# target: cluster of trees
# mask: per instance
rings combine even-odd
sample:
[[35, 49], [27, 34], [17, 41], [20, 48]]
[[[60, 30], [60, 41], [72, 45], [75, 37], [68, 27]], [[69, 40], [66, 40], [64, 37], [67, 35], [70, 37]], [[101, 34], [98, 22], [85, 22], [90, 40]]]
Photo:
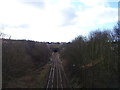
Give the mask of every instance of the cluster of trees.
[[86, 37], [80, 36], [74, 39], [71, 44], [65, 45], [64, 44], [63, 48], [60, 53], [61, 53], [61, 57], [65, 63], [64, 66], [70, 82], [71, 87], [75, 88], [79, 87], [77, 88], [118, 88], [119, 86], [119, 71], [118, 71], [120, 68], [119, 69], [120, 59], [120, 40], [119, 42], [120, 34], [120, 28], [118, 23], [118, 27], [115, 27], [113, 31], [105, 30], [102, 31], [98, 30], [91, 32], [88, 37]]
[[6, 87], [7, 87], [8, 82], [15, 79], [16, 78], [18, 78], [24, 76], [24, 75], [29, 73], [37, 69], [38, 68], [39, 68], [46, 64], [49, 60], [50, 55], [50, 51], [45, 43], [36, 42], [32, 41], [20, 40], [13, 40], [3, 39], [2, 46], [2, 75], [3, 81], [2, 79], [3, 88]]

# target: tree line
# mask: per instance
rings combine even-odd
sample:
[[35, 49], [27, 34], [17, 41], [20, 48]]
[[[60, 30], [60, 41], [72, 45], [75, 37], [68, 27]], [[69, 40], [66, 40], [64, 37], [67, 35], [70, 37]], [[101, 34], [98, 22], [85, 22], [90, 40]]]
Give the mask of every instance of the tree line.
[[120, 61], [120, 25], [118, 22], [118, 26], [115, 26], [113, 30], [99, 30], [101, 29], [91, 32], [87, 37], [81, 36], [81, 35], [74, 39], [71, 44], [65, 45], [62, 46], [62, 49], [60, 53], [62, 59], [64, 63], [64, 67], [68, 76], [71, 88], [117, 88], [119, 87], [119, 73], [120, 67], [119, 69]]

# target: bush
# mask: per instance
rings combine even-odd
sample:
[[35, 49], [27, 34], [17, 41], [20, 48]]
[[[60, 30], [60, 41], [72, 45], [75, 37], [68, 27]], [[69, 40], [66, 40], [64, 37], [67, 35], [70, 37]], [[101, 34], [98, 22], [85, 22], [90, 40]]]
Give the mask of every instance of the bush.
[[49, 59], [50, 54], [49, 49], [48, 49], [46, 44], [37, 42], [21, 40], [22, 41], [18, 40], [8, 40], [4, 39], [3, 41], [3, 45], [2, 49], [4, 50], [2, 51], [3, 59], [2, 57], [3, 61], [2, 59], [3, 72], [2, 70], [3, 74], [3, 87], [6, 87], [7, 83], [11, 80], [15, 80], [13, 79], [23, 76], [36, 69], [41, 67], [43, 65], [47, 63]]
[[[118, 87], [118, 71], [117, 62], [118, 62], [116, 58], [117, 56], [113, 50], [113, 48], [115, 48], [113, 44], [110, 40], [110, 38], [112, 38], [109, 31], [93, 31], [95, 32], [91, 32], [88, 38], [81, 36], [78, 37], [73, 40], [71, 44], [64, 46], [64, 50], [61, 53], [61, 58], [67, 61], [65, 68], [66, 66], [67, 70], [66, 70], [69, 74], [69, 78], [73, 78], [70, 80], [72, 88], [73, 87], [86, 87], [90, 88], [97, 87], [97, 88], [102, 87]], [[73, 80], [73, 79], [77, 81], [76, 82], [74, 81]]]

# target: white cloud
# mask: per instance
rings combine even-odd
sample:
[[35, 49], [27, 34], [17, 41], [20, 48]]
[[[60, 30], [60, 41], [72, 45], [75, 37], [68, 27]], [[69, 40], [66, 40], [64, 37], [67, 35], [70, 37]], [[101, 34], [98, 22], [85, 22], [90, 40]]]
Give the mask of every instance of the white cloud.
[[87, 6], [93, 6], [91, 7], [100, 5], [105, 4], [103, 3], [107, 0], [78, 0], [83, 3]]
[[[98, 27], [100, 23], [101, 25], [104, 24], [117, 21], [117, 17], [118, 13], [116, 12], [119, 11], [115, 8], [113, 8], [109, 7], [108, 0], [62, 0], [0, 0], [0, 13], [1, 11], [0, 18], [0, 24], [6, 25], [4, 31], [6, 34], [10, 34], [13, 38], [22, 38], [35, 40], [42, 41], [69, 41], [75, 37], [80, 34], [85, 35], [93, 28]], [[32, 2], [39, 3], [39, 5], [43, 5], [43, 7], [38, 8], [39, 6], [34, 4], [33, 6], [32, 3]], [[23, 28], [21, 28], [22, 24], [23, 26], [25, 25], [29, 27]], [[76, 8], [76, 4], [73, 4], [73, 2], [79, 3]], [[27, 3], [31, 2], [30, 3], [32, 4], [25, 4]]]
[[78, 16], [77, 21], [78, 19], [78, 23], [80, 26], [84, 26], [83, 27], [87, 25], [88, 26], [90, 26], [98, 24], [103, 24], [112, 22], [116, 22], [117, 20], [117, 14], [118, 16], [117, 12], [118, 14], [117, 9], [103, 6], [97, 6], [93, 8], [89, 8], [82, 12], [77, 12]]

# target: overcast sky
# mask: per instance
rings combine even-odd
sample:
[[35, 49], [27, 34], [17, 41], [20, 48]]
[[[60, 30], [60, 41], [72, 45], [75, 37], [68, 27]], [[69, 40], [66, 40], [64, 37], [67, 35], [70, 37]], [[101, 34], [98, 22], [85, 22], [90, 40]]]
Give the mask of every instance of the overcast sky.
[[118, 1], [120, 0], [0, 0], [0, 31], [6, 34], [11, 36], [12, 39], [22, 39], [40, 41], [55, 41], [53, 42], [60, 41], [58, 42], [70, 41], [79, 35], [87, 35], [89, 32], [99, 28], [104, 29], [102, 28], [109, 29], [113, 28], [116, 24], [118, 20]]

